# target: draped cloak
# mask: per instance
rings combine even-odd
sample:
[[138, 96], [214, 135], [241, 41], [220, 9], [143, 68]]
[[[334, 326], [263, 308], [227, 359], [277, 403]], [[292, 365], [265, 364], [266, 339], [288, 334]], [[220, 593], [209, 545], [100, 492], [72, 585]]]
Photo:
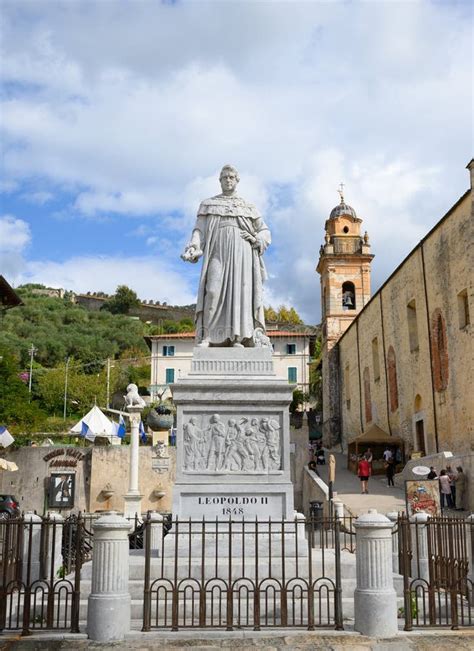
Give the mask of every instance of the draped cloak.
[[[203, 259], [196, 310], [196, 336], [198, 341], [206, 339], [212, 344], [224, 344], [237, 338], [251, 341], [256, 327], [265, 329], [262, 285], [267, 276], [261, 254], [271, 242], [270, 232], [256, 208], [238, 196], [219, 195], [201, 202], [190, 243], [203, 251]], [[248, 232], [260, 244], [260, 251], [242, 238], [241, 232]]]

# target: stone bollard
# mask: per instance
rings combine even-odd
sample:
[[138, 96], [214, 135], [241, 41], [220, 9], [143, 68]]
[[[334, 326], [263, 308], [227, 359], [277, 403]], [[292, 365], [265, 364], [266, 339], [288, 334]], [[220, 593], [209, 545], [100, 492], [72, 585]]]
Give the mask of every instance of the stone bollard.
[[40, 557], [41, 549], [41, 530], [42, 518], [29, 510], [24, 516], [23, 539], [23, 546], [22, 579], [24, 583], [29, 585], [40, 578], [41, 566], [41, 561]]
[[149, 522], [146, 529], [146, 535], [150, 535], [150, 550], [152, 556], [159, 556], [162, 549], [163, 539], [163, 516], [159, 513], [155, 511], [152, 511], [148, 514]]
[[357, 585], [354, 595], [355, 617], [355, 630], [365, 635], [373, 637], [380, 637], [396, 635], [398, 631], [397, 618], [397, 598], [393, 583], [392, 564], [392, 545], [391, 536], [393, 524], [386, 516], [377, 513], [376, 509], [370, 509], [368, 513], [358, 517], [355, 523], [356, 535], [356, 559]]
[[428, 538], [427, 523], [430, 517], [426, 512], [418, 512], [410, 518], [412, 533], [413, 556], [412, 565], [412, 572], [413, 578], [418, 578], [424, 580], [428, 583], [430, 579], [429, 570], [428, 545]]
[[[394, 532], [392, 531], [392, 571], [397, 574], [401, 573], [400, 572], [399, 563], [399, 549], [398, 530]], [[395, 525], [398, 521], [398, 512], [393, 511], [386, 514], [387, 518]]]
[[46, 567], [45, 565], [45, 579], [49, 580], [53, 583], [58, 577], [57, 574], [63, 564], [62, 555], [62, 540], [64, 519], [62, 515], [58, 513], [48, 513], [47, 524], [48, 529], [47, 534]]
[[469, 566], [468, 577], [468, 593], [471, 606], [474, 606], [474, 514], [470, 514], [466, 519], [466, 525], [467, 529], [466, 536], [466, 543]]
[[344, 505], [341, 501], [333, 499], [333, 508], [334, 516], [338, 519], [343, 520], [344, 518]]
[[88, 599], [87, 630], [89, 639], [101, 642], [105, 642], [124, 639], [125, 634], [130, 630], [131, 600], [129, 589], [129, 545], [128, 536], [131, 526], [129, 522], [115, 512], [111, 512], [101, 517], [93, 524], [94, 538], [93, 547], [91, 592]]

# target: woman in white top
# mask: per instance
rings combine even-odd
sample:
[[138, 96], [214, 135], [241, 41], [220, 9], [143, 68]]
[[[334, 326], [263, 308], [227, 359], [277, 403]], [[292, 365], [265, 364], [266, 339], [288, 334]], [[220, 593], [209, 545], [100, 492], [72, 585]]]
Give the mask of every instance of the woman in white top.
[[447, 508], [453, 508], [452, 498], [451, 493], [451, 480], [447, 474], [445, 469], [442, 469], [439, 478], [440, 488], [441, 504], [441, 508], [444, 509], [446, 501]]

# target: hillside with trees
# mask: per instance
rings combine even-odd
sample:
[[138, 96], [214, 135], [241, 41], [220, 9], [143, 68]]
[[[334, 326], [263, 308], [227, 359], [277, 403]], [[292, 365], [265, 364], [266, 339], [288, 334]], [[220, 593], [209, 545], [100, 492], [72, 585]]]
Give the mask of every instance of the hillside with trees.
[[[193, 319], [163, 320], [158, 326], [127, 314], [141, 302], [134, 291], [125, 286], [119, 286], [114, 296], [110, 297], [100, 310], [92, 311], [73, 302], [71, 293], [66, 292], [61, 295], [48, 295], [45, 287], [38, 285], [25, 285], [15, 290], [24, 302], [23, 306], [10, 310], [2, 316], [0, 332], [0, 424], [7, 424], [12, 433], [57, 429], [64, 427], [65, 385], [67, 377], [66, 415], [72, 419], [82, 416], [93, 404], [104, 405], [116, 395], [121, 398], [128, 383], [134, 381], [145, 393], [150, 377], [150, 352], [143, 339], [147, 335], [187, 332], [194, 330]], [[302, 322], [295, 309], [282, 306], [276, 310], [270, 307], [266, 309], [267, 320], [298, 327]], [[30, 392], [30, 363], [32, 368]]]

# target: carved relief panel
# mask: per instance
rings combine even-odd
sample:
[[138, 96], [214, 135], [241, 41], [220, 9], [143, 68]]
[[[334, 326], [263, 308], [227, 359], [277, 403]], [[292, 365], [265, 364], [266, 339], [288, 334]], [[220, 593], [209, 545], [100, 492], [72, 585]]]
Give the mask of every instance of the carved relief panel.
[[216, 413], [189, 417], [185, 416], [183, 427], [183, 469], [188, 472], [207, 473], [253, 473], [264, 474], [281, 469], [281, 425], [276, 416], [237, 415], [233, 414], [221, 415]]

